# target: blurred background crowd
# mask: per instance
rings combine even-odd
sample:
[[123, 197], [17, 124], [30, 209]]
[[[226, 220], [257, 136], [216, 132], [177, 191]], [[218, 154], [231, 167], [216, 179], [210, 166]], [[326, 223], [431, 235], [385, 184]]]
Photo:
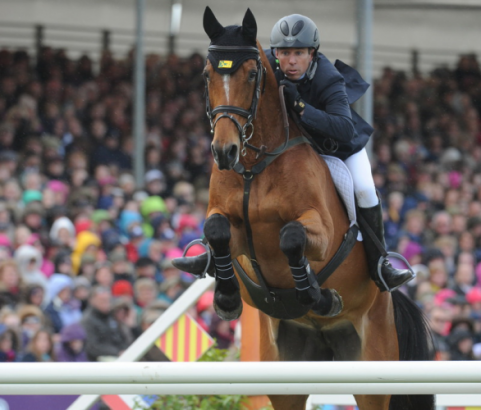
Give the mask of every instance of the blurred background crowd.
[[[0, 50], [0, 361], [97, 361], [119, 356], [195, 279], [171, 264], [191, 240], [201, 237], [207, 205], [209, 177], [212, 164], [208, 121], [205, 116], [202, 71], [205, 59], [197, 53], [186, 59], [148, 55], [145, 61], [147, 82], [145, 172], [144, 184], [138, 187], [132, 173], [132, 55], [117, 61], [106, 51], [96, 69], [88, 56], [70, 60], [64, 50], [44, 47], [36, 60], [23, 51]], [[374, 84], [375, 116], [372, 166], [376, 184], [384, 201], [386, 239], [390, 249], [405, 255], [418, 274], [405, 290], [425, 312], [434, 333], [433, 355], [439, 360], [481, 359], [481, 71], [475, 55], [460, 56], [457, 67], [437, 69], [429, 75], [409, 74], [386, 68]], [[207, 292], [189, 312], [224, 348], [233, 344], [235, 323], [222, 322], [212, 311], [212, 292]], [[143, 360], [168, 360], [155, 346], [146, 355]]]

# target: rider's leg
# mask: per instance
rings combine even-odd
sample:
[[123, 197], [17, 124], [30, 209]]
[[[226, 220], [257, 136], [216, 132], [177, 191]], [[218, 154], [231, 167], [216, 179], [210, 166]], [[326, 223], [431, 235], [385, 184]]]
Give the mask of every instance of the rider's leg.
[[[362, 150], [346, 159], [345, 162], [350, 171], [353, 178], [355, 194], [361, 215], [366, 221], [373, 231], [383, 247], [385, 248], [383, 219], [381, 201], [378, 199], [372, 175], [370, 162], [365, 149]], [[411, 271], [408, 269], [401, 270], [395, 269], [386, 258], [381, 269], [381, 273], [384, 280], [389, 289], [387, 289], [378, 277], [378, 263], [382, 255], [375, 243], [367, 233], [361, 227], [364, 244], [367, 256], [371, 276], [381, 290], [381, 291], [394, 289], [411, 280], [413, 276]]]

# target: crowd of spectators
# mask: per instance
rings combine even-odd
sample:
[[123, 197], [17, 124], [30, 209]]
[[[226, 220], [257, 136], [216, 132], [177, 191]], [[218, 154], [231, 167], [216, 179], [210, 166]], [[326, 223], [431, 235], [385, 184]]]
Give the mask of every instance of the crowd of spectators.
[[[208, 123], [205, 117], [202, 73], [204, 58], [197, 53], [186, 59], [149, 55], [146, 59], [146, 119], [145, 177], [142, 186], [137, 185], [132, 172], [132, 57], [117, 61], [106, 51], [94, 73], [92, 61], [86, 55], [77, 60], [69, 58], [65, 51], [44, 47], [36, 60], [23, 51], [0, 50], [0, 361], [97, 361], [119, 356], [143, 330], [147, 329], [192, 282], [194, 277], [173, 267], [172, 261], [192, 239], [201, 237], [208, 199], [208, 183], [212, 161]], [[426, 312], [435, 335], [435, 354], [438, 359], [462, 360], [481, 358], [481, 73], [475, 55], [462, 56], [456, 69], [439, 68], [429, 75], [409, 75], [386, 68], [374, 85], [375, 109], [375, 132], [372, 164], [375, 181], [385, 204], [386, 240], [391, 250], [397, 250], [412, 263], [418, 277], [404, 289]], [[218, 340], [219, 347], [228, 347], [232, 342], [234, 326], [226, 326], [212, 311], [212, 292], [207, 292], [189, 313]], [[148, 352], [143, 360], [167, 360], [156, 347]]]
[[[77, 60], [69, 59], [64, 51], [45, 47], [35, 61], [24, 51], [0, 51], [0, 361], [61, 361], [108, 360], [121, 354], [141, 332], [148, 328], [193, 281], [194, 277], [175, 268], [171, 262], [191, 240], [201, 237], [208, 199], [208, 183], [211, 166], [210, 143], [203, 107], [203, 59], [199, 54], [183, 60], [172, 55], [164, 61], [158, 56], [148, 56], [146, 63], [147, 77], [145, 175], [143, 183], [138, 186], [132, 172], [132, 60], [115, 61], [109, 53], [103, 54], [98, 73], [94, 73], [92, 61], [84, 56]], [[213, 315], [212, 292], [208, 292], [189, 313], [208, 331], [217, 338], [219, 346], [228, 347], [233, 339], [233, 327], [224, 327]], [[167, 360], [158, 348], [152, 348], [144, 360]]]
[[373, 170], [376, 185], [382, 196], [384, 204], [386, 241], [391, 250], [396, 250], [408, 260], [418, 275], [405, 290], [422, 308], [426, 314], [434, 334], [434, 355], [441, 360], [468, 360], [481, 358], [481, 119], [481, 71], [475, 55], [462, 55], [455, 70], [440, 67], [425, 77], [417, 73], [411, 76], [386, 68], [374, 86], [374, 105], [375, 128]]

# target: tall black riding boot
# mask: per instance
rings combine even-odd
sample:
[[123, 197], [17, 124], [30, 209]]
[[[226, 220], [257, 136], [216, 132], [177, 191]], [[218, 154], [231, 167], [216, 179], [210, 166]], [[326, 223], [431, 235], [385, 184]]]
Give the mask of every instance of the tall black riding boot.
[[[379, 277], [378, 266], [380, 260], [383, 255], [378, 247], [360, 222], [361, 230], [371, 278], [382, 291], [392, 291], [411, 280], [414, 277], [412, 271], [408, 269], [396, 269], [389, 263], [388, 259], [384, 259], [381, 268], [382, 279]], [[381, 202], [377, 205], [370, 208], [358, 208], [361, 215], [365, 220], [379, 241], [381, 246], [385, 249], [384, 231]]]

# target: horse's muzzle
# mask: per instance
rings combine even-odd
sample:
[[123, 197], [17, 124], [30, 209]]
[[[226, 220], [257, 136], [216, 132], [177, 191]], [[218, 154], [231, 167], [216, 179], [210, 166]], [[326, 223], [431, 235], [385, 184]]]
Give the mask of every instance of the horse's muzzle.
[[218, 166], [219, 170], [231, 170], [237, 163], [239, 159], [239, 147], [235, 144], [225, 144], [221, 145], [216, 143], [212, 143], [211, 147], [215, 162]]

